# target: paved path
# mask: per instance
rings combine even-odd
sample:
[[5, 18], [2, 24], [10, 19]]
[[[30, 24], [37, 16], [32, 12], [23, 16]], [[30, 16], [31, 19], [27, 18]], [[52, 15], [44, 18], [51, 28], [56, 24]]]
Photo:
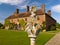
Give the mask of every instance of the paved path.
[[52, 39], [48, 41], [45, 45], [60, 45], [60, 32], [56, 34]]

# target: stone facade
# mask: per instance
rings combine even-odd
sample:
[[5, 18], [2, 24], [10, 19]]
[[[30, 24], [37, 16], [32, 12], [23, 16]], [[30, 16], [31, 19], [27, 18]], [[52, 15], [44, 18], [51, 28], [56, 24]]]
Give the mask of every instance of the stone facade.
[[[46, 30], [49, 30], [49, 27], [53, 25], [54, 25], [54, 26], [56, 30], [56, 26], [55, 23], [56, 25], [56, 20], [51, 17], [51, 11], [49, 10], [46, 14], [45, 9], [45, 5], [42, 4], [40, 9], [38, 10], [36, 10], [35, 14], [36, 12], [36, 21], [38, 24], [39, 22], [41, 26], [43, 22], [46, 22]], [[11, 23], [19, 24], [19, 20], [22, 19], [26, 22], [29, 22], [31, 20], [30, 16], [31, 14], [29, 10], [29, 6], [28, 5], [26, 11], [27, 9], [27, 11], [23, 13], [19, 13], [19, 9], [17, 9], [15, 13], [12, 15], [6, 18], [6, 19], [10, 20]]]

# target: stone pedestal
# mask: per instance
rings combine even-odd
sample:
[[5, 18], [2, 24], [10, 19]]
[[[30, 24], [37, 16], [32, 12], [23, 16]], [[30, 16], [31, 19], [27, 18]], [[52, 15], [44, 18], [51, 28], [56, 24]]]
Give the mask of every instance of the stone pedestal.
[[36, 36], [32, 35], [29, 35], [30, 41], [30, 45], [37, 45], [35, 44]]

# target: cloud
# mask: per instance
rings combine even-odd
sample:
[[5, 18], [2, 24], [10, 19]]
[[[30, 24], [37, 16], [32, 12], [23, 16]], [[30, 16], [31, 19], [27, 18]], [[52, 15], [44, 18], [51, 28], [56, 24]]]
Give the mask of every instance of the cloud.
[[24, 6], [20, 6], [20, 9], [25, 9], [26, 7], [26, 5], [22, 5]]
[[[4, 4], [15, 5], [17, 7], [21, 9], [25, 9], [26, 8], [26, 3], [30, 2], [28, 0], [0, 0], [0, 4], [3, 4], [4, 3]], [[26, 3], [25, 2], [26, 2]]]
[[0, 4], [4, 3], [12, 5], [16, 5], [21, 4], [26, 0], [0, 0]]
[[60, 13], [60, 4], [58, 5], [56, 5], [51, 8], [51, 10], [53, 10], [55, 12]]
[[14, 5], [18, 8], [21, 9], [25, 9], [27, 4], [30, 2], [27, 0], [0, 0], [0, 5], [4, 3], [5, 4]]
[[[31, 1], [32, 0], [0, 0], [0, 4], [4, 4], [2, 3], [6, 4], [13, 5], [20, 9], [25, 9], [26, 7], [26, 5], [32, 6], [35, 5], [38, 7], [40, 6], [37, 4], [40, 4], [39, 1], [35, 0]], [[34, 3], [33, 4], [33, 2], [34, 2]]]

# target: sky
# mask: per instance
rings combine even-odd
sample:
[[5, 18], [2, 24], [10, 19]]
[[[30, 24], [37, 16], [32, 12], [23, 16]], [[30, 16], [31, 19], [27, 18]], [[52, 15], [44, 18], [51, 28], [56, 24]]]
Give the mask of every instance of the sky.
[[52, 12], [51, 16], [59, 23], [60, 23], [60, 0], [0, 0], [0, 23], [4, 23], [5, 18], [6, 18], [13, 14], [16, 10], [16, 8], [20, 9], [20, 13], [23, 12], [27, 11], [26, 10], [26, 7], [27, 5], [31, 7], [32, 6], [36, 6], [37, 8], [38, 9], [39, 9], [41, 4], [45, 4], [46, 13], [48, 10], [51, 10], [51, 14]]

